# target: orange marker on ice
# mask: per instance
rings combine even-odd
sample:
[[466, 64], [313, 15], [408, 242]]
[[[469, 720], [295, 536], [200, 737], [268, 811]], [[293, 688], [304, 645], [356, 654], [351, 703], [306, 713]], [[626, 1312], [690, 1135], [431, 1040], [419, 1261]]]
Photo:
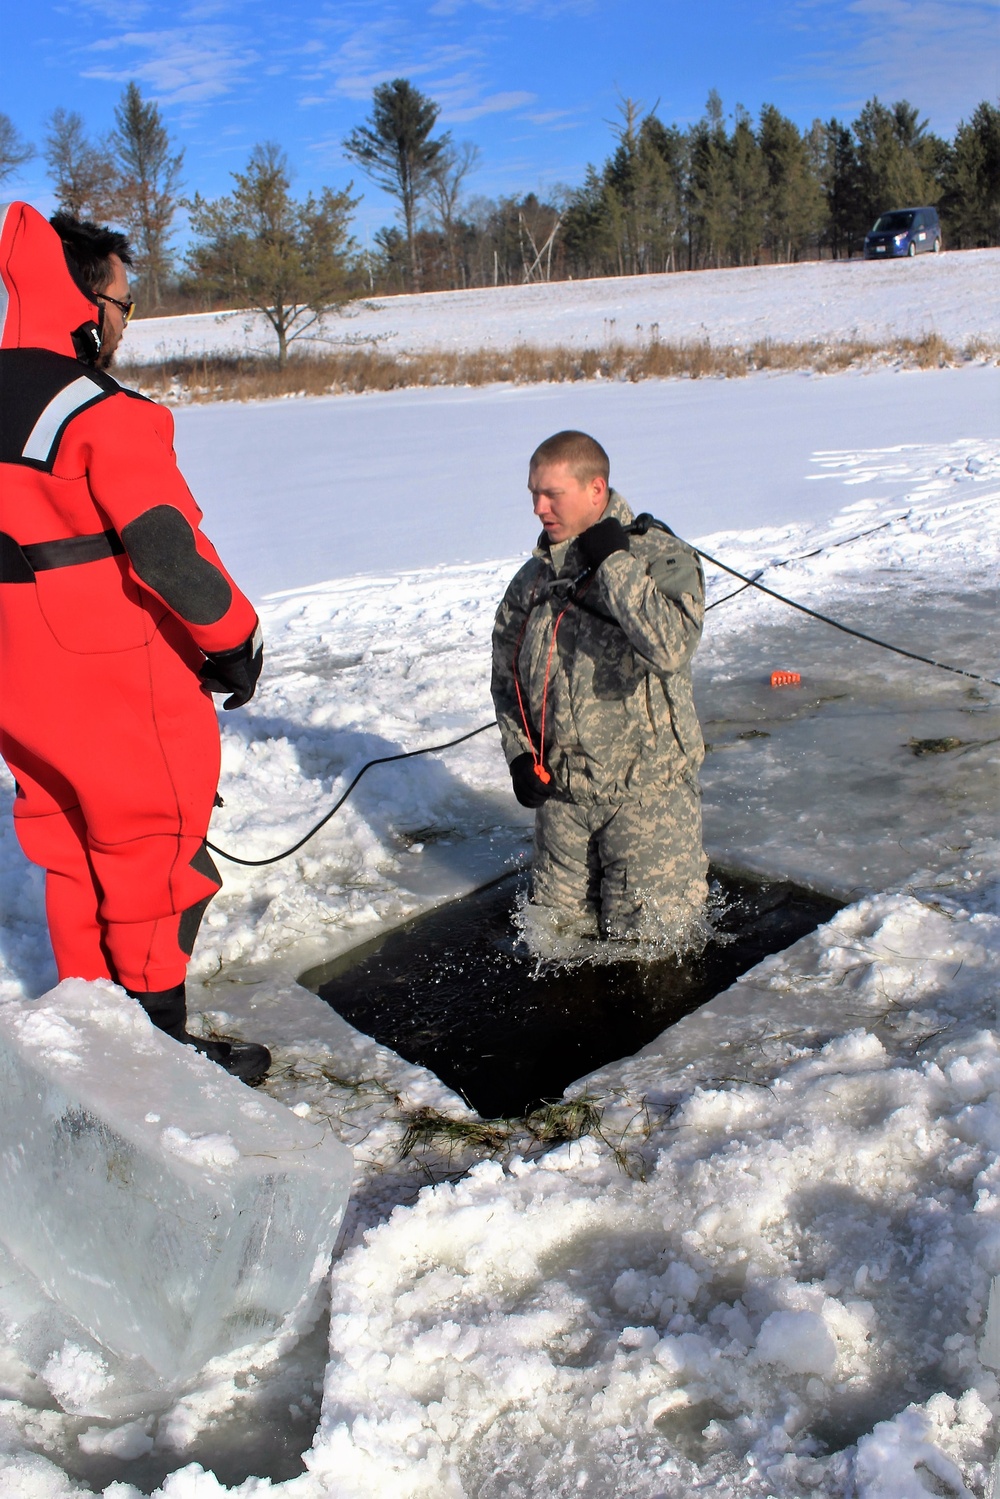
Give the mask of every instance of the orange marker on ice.
[[780, 670], [776, 670], [771, 673], [770, 684], [772, 688], [777, 687], [793, 685], [800, 685], [801, 681], [801, 677], [799, 673], [790, 671]]

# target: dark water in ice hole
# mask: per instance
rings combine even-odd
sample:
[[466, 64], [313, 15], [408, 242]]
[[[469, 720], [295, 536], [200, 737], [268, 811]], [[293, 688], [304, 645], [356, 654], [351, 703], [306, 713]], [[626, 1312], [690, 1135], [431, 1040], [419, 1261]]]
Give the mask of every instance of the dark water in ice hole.
[[568, 1084], [602, 1065], [634, 1053], [682, 1017], [698, 1008], [769, 954], [783, 949], [831, 917], [841, 904], [789, 884], [741, 878], [713, 869], [709, 877], [723, 908], [713, 924], [725, 940], [714, 941], [697, 957], [577, 965], [534, 976], [535, 962], [519, 940], [512, 916], [526, 877], [516, 874], [428, 913], [302, 976], [300, 983], [317, 993], [351, 1024], [409, 1060], [429, 1068], [485, 1118], [521, 1116], [544, 1100], [557, 1099]]

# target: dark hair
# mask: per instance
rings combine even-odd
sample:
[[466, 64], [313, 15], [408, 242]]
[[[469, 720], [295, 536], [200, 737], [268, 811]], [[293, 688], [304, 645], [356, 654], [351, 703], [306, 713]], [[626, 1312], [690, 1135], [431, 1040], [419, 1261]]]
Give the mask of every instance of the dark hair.
[[67, 213], [57, 213], [48, 220], [61, 239], [68, 267], [76, 283], [87, 293], [102, 291], [114, 279], [110, 256], [116, 256], [125, 265], [131, 267], [134, 261], [126, 235], [107, 226], [101, 227], [90, 221], [82, 221]]
[[529, 471], [545, 463], [566, 463], [580, 484], [587, 484], [596, 477], [601, 477], [608, 483], [610, 476], [610, 463], [607, 453], [595, 439], [583, 432], [574, 430], [564, 430], [553, 435], [540, 444], [532, 456], [529, 465]]

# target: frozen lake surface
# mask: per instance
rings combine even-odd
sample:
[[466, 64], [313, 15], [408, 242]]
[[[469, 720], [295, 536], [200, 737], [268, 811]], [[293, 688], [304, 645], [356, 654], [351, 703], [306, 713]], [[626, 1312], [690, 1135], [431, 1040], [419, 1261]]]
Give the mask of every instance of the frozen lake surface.
[[[417, 390], [255, 404], [199, 406], [176, 411], [178, 453], [187, 478], [211, 520], [212, 535], [236, 577], [256, 596], [326, 580], [515, 556], [533, 544], [535, 534], [526, 487], [528, 458], [540, 440], [570, 426], [597, 433], [612, 458], [612, 481], [637, 512], [649, 509], [689, 539], [736, 528], [776, 527], [832, 517], [845, 503], [844, 490], [820, 455], [829, 452], [916, 449], [997, 431], [997, 370], [991, 366], [952, 370], [825, 376], [797, 374], [746, 379]], [[905, 472], [906, 453], [871, 479], [870, 493], [882, 495]]]

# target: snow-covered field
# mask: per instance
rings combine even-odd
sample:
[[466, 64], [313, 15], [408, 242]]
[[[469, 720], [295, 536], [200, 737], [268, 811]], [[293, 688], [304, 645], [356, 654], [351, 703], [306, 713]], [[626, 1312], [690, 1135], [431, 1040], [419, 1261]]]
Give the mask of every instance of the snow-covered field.
[[[796, 878], [850, 902], [832, 922], [766, 963], [634, 1057], [611, 1064], [574, 1087], [603, 1107], [602, 1133], [544, 1153], [517, 1134], [497, 1160], [439, 1151], [397, 1159], [405, 1111], [427, 1104], [461, 1118], [468, 1110], [434, 1078], [360, 1036], [294, 981], [308, 966], [525, 858], [527, 837], [492, 730], [445, 754], [373, 770], [335, 820], [295, 858], [260, 871], [231, 867], [198, 939], [191, 994], [210, 1021], [275, 1043], [272, 1096], [328, 1122], [355, 1151], [358, 1179], [331, 1283], [331, 1317], [292, 1354], [260, 1349], [251, 1370], [221, 1363], [169, 1413], [115, 1429], [65, 1415], [11, 1355], [0, 1360], [0, 1496], [50, 1499], [93, 1490], [114, 1499], [279, 1495], [284, 1499], [675, 1499], [696, 1494], [881, 1499], [986, 1493], [1000, 1416], [1000, 1326], [983, 1342], [990, 1282], [1000, 1271], [1000, 918], [997, 914], [999, 689], [893, 656], [746, 591], [710, 612], [695, 682], [709, 751], [704, 774], [707, 842], [718, 862]], [[268, 646], [266, 682], [246, 713], [224, 715], [223, 798], [212, 840], [248, 858], [290, 845], [370, 757], [443, 741], [489, 720], [488, 637], [495, 601], [535, 533], [523, 487], [525, 457], [542, 435], [572, 422], [607, 441], [620, 490], [738, 569], [862, 631], [996, 679], [1000, 375], [979, 369], [521, 391], [423, 392], [181, 412], [178, 446], [219, 548], [260, 599]], [[52, 982], [39, 875], [22, 862], [6, 814], [13, 787], [2, 783], [0, 998], [41, 994]], [[842, 268], [890, 277], [968, 260], [949, 256], [911, 266]], [[775, 666], [801, 672], [800, 689], [770, 689]], [[738, 585], [709, 568], [711, 601]]]
[[[931, 331], [960, 346], [977, 335], [994, 344], [1000, 336], [997, 290], [1000, 250], [986, 249], [882, 263], [853, 260], [507, 287], [396, 297], [354, 304], [343, 316], [329, 318], [313, 345], [320, 349], [351, 344], [374, 345], [396, 354], [434, 350], [505, 349], [517, 344], [600, 349], [613, 342], [644, 343], [650, 340], [745, 345], [764, 338], [778, 342], [880, 341], [894, 337], [920, 338]], [[130, 360], [144, 363], [174, 356], [273, 350], [273, 337], [260, 316], [240, 314], [196, 315], [134, 321], [129, 329], [126, 353]]]

